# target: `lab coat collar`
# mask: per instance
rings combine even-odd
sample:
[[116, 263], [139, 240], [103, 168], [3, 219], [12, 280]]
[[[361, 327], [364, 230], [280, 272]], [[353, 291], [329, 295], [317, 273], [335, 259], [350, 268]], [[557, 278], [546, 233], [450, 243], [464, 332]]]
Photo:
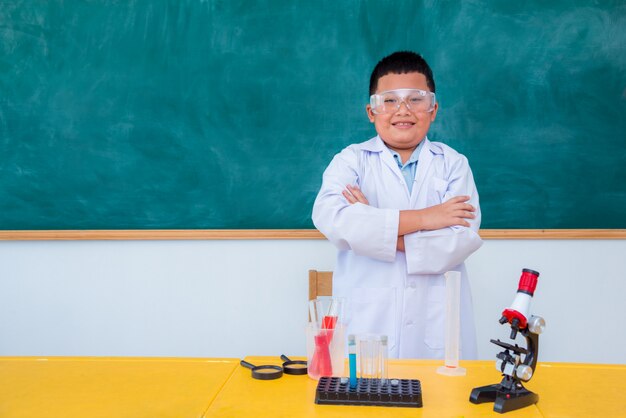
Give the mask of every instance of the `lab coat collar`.
[[418, 196], [420, 194], [421, 190], [427, 176], [428, 171], [433, 160], [433, 156], [443, 154], [443, 150], [438, 146], [429, 141], [427, 137], [424, 140], [424, 145], [419, 155], [417, 169], [415, 177], [415, 182], [413, 187], [413, 191], [411, 195], [411, 202], [414, 207], [417, 202]]
[[[410, 194], [407, 187], [407, 198], [414, 203], [423, 184], [434, 155], [443, 154], [443, 150], [429, 141], [426, 136], [423, 140], [423, 146], [419, 154], [416, 174], [413, 187], [413, 192]], [[391, 153], [382, 151], [389, 150], [386, 146], [378, 134], [377, 136], [360, 144], [361, 149], [371, 152], [382, 152], [381, 159], [400, 180], [404, 179], [400, 170]]]
[[[382, 139], [378, 136], [371, 138], [371, 139], [360, 144], [361, 149], [372, 152], [381, 152], [387, 148]], [[419, 156], [418, 161], [425, 155], [427, 150], [432, 154], [444, 154], [441, 148], [433, 145], [426, 136], [423, 141], [423, 146]]]
[[385, 148], [386, 147], [380, 136], [377, 135], [369, 140], [364, 142], [360, 144], [361, 149], [372, 152], [382, 152]]
[[[394, 159], [392, 154], [390, 150], [384, 143], [382, 139], [377, 134], [377, 136], [365, 142], [360, 144], [361, 148], [366, 151], [371, 152], [380, 153], [380, 159], [391, 171], [397, 178], [399, 180], [404, 181], [401, 171]], [[407, 188], [407, 202], [409, 198], [409, 193]]]

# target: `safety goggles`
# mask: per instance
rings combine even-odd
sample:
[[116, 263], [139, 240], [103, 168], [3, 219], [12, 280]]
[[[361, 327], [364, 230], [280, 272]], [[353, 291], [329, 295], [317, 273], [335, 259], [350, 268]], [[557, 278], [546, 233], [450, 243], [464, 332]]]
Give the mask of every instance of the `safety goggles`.
[[408, 110], [414, 113], [425, 112], [433, 112], [436, 101], [434, 93], [419, 89], [395, 89], [375, 94], [370, 97], [370, 104], [374, 114], [392, 114], [397, 112], [400, 108], [403, 102]]

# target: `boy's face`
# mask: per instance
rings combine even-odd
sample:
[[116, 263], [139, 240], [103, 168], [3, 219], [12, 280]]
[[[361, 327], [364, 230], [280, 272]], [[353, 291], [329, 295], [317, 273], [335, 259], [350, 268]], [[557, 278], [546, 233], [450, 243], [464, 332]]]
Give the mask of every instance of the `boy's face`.
[[[425, 137], [431, 124], [435, 119], [438, 107], [437, 102], [431, 112], [411, 112], [403, 102], [394, 114], [374, 114], [369, 103], [366, 107], [369, 120], [375, 124], [375, 129], [387, 146], [396, 151], [412, 151]], [[388, 74], [379, 78], [376, 93], [399, 89], [419, 89], [429, 91], [425, 75], [415, 72], [401, 74]]]

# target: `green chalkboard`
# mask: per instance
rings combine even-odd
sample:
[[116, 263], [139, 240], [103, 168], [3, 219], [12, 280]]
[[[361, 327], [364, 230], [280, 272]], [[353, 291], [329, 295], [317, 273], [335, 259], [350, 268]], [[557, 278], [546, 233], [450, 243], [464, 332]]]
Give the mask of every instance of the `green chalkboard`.
[[111, 0], [75, 1], [0, 1], [0, 230], [77, 229], [273, 229], [312, 228], [311, 209], [324, 169], [334, 154], [352, 142], [362, 142], [375, 134], [364, 112], [370, 71], [379, 58], [395, 50], [408, 49], [423, 53], [434, 70], [441, 109], [429, 137], [447, 143], [469, 157], [481, 197], [483, 228], [626, 228], [626, 6], [624, 1], [341, 1]]

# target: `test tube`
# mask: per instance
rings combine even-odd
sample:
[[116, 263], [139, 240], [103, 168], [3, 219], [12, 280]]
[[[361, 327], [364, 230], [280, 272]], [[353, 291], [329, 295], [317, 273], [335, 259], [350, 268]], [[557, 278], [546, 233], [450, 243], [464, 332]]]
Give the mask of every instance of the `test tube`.
[[349, 335], [348, 338], [349, 365], [350, 379], [350, 388], [354, 389], [357, 387], [356, 366], [356, 341], [354, 335]]
[[388, 338], [386, 335], [382, 335], [381, 338], [381, 386], [386, 385], [388, 380]]

